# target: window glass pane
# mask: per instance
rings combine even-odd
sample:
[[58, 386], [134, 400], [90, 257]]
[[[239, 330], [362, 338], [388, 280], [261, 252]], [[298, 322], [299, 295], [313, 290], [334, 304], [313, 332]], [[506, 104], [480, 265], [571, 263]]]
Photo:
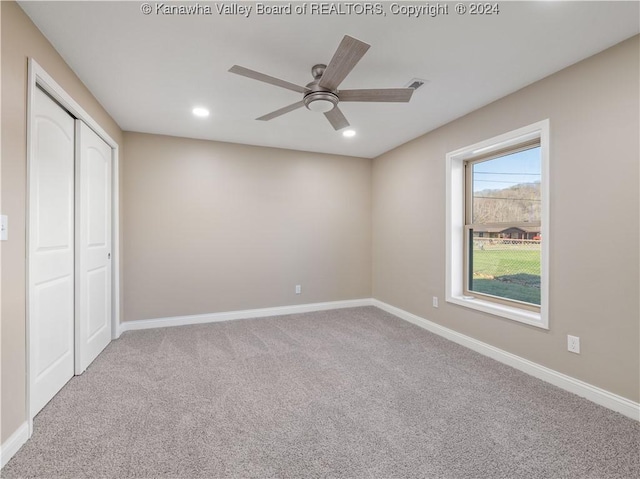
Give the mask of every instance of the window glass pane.
[[541, 246], [540, 227], [523, 227], [505, 226], [505, 228], [477, 228], [469, 230], [469, 290], [476, 292], [519, 301], [540, 306], [540, 260]]
[[472, 163], [472, 202], [473, 206], [472, 215], [472, 223], [537, 222], [541, 221], [541, 198], [540, 194], [541, 164], [540, 147], [536, 146], [529, 149], [481, 162]]

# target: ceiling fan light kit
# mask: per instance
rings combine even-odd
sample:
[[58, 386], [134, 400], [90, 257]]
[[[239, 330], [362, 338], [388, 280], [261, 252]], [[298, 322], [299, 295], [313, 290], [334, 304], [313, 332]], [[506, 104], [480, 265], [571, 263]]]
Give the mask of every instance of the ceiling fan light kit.
[[[333, 98], [329, 96], [330, 94], [317, 94], [306, 96], [304, 100], [305, 105], [310, 111], [319, 112], [325, 113], [332, 110], [337, 104], [337, 97]], [[316, 98], [317, 95], [322, 95], [324, 98]]]
[[304, 106], [311, 111], [323, 113], [336, 131], [350, 126], [337, 104], [341, 102], [409, 102], [415, 88], [337, 90], [338, 87], [371, 46], [346, 34], [328, 65], [318, 64], [313, 66], [311, 72], [314, 80], [304, 87], [252, 70], [236, 65], [231, 68], [230, 72], [303, 94], [302, 100], [258, 118], [257, 120], [268, 121]]
[[313, 92], [308, 94], [304, 97], [303, 101], [307, 109], [311, 111], [324, 113], [330, 111], [337, 106], [339, 100], [337, 95], [330, 92]]

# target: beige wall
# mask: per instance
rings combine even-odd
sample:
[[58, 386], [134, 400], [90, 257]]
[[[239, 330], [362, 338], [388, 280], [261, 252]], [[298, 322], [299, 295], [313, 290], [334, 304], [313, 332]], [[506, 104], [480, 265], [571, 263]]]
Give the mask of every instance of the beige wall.
[[[364, 159], [125, 132], [126, 159], [123, 186], [125, 242], [124, 282], [127, 286], [124, 301], [124, 320], [133, 320], [371, 297], [371, 160]], [[295, 284], [302, 284], [302, 295], [294, 294]]]
[[1, 442], [5, 441], [26, 419], [25, 404], [26, 373], [25, 366], [25, 241], [26, 181], [26, 113], [27, 59], [32, 57], [85, 109], [117, 143], [122, 144], [122, 133], [118, 127], [15, 2], [0, 1], [2, 27], [1, 28], [2, 99], [1, 122], [2, 127], [1, 174], [2, 213], [8, 215], [10, 225], [9, 240], [1, 243], [2, 257], [1, 389]]
[[[639, 36], [629, 40], [472, 113], [373, 160], [373, 297], [515, 354], [636, 401], [640, 400], [639, 262]], [[445, 303], [445, 153], [549, 117], [551, 126], [551, 190], [550, 331], [546, 331]], [[581, 337], [581, 355], [566, 352], [566, 334]], [[431, 307], [431, 296], [440, 297], [440, 309]]]

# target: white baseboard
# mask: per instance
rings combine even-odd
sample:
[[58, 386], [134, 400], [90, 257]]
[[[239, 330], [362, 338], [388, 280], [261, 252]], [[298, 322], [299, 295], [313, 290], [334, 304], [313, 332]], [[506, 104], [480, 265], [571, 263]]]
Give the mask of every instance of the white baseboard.
[[460, 333], [373, 298], [372, 305], [436, 334], [498, 361], [591, 401], [595, 403], [622, 414], [640, 422], [640, 404], [585, 382], [556, 371], [490, 345]]
[[177, 326], [209, 323], [241, 319], [258, 318], [302, 313], [327, 310], [357, 307], [364, 306], [372, 306], [372, 298], [363, 298], [365, 299], [348, 300], [306, 304], [264, 308], [216, 313], [181, 316], [143, 320], [127, 321], [120, 324], [119, 332], [118, 336], [125, 331]]
[[9, 461], [26, 442], [29, 438], [29, 431], [28, 422], [25, 421], [0, 447], [0, 468], [4, 467]]

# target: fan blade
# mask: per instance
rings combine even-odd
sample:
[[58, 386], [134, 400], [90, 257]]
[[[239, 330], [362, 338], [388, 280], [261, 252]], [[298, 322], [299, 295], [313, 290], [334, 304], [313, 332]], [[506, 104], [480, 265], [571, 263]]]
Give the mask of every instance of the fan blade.
[[339, 100], [346, 102], [409, 102], [415, 89], [410, 88], [395, 88], [391, 89], [368, 89], [346, 90], [342, 90], [338, 92]]
[[236, 65], [235, 65], [229, 69], [229, 72], [233, 73], [280, 87], [304, 94], [310, 90], [308, 88], [299, 86], [294, 84], [268, 75]]
[[304, 101], [300, 101], [295, 103], [279, 109], [261, 117], [257, 118], [257, 120], [268, 121], [277, 117], [280, 116], [304, 106]]
[[340, 109], [336, 105], [333, 109], [328, 112], [324, 113], [325, 116], [329, 121], [335, 130], [339, 130], [349, 126], [349, 123], [345, 117]]
[[355, 66], [368, 50], [370, 45], [347, 35], [345, 35], [327, 67], [324, 72], [319, 83], [320, 87], [330, 90], [336, 90], [339, 85]]

